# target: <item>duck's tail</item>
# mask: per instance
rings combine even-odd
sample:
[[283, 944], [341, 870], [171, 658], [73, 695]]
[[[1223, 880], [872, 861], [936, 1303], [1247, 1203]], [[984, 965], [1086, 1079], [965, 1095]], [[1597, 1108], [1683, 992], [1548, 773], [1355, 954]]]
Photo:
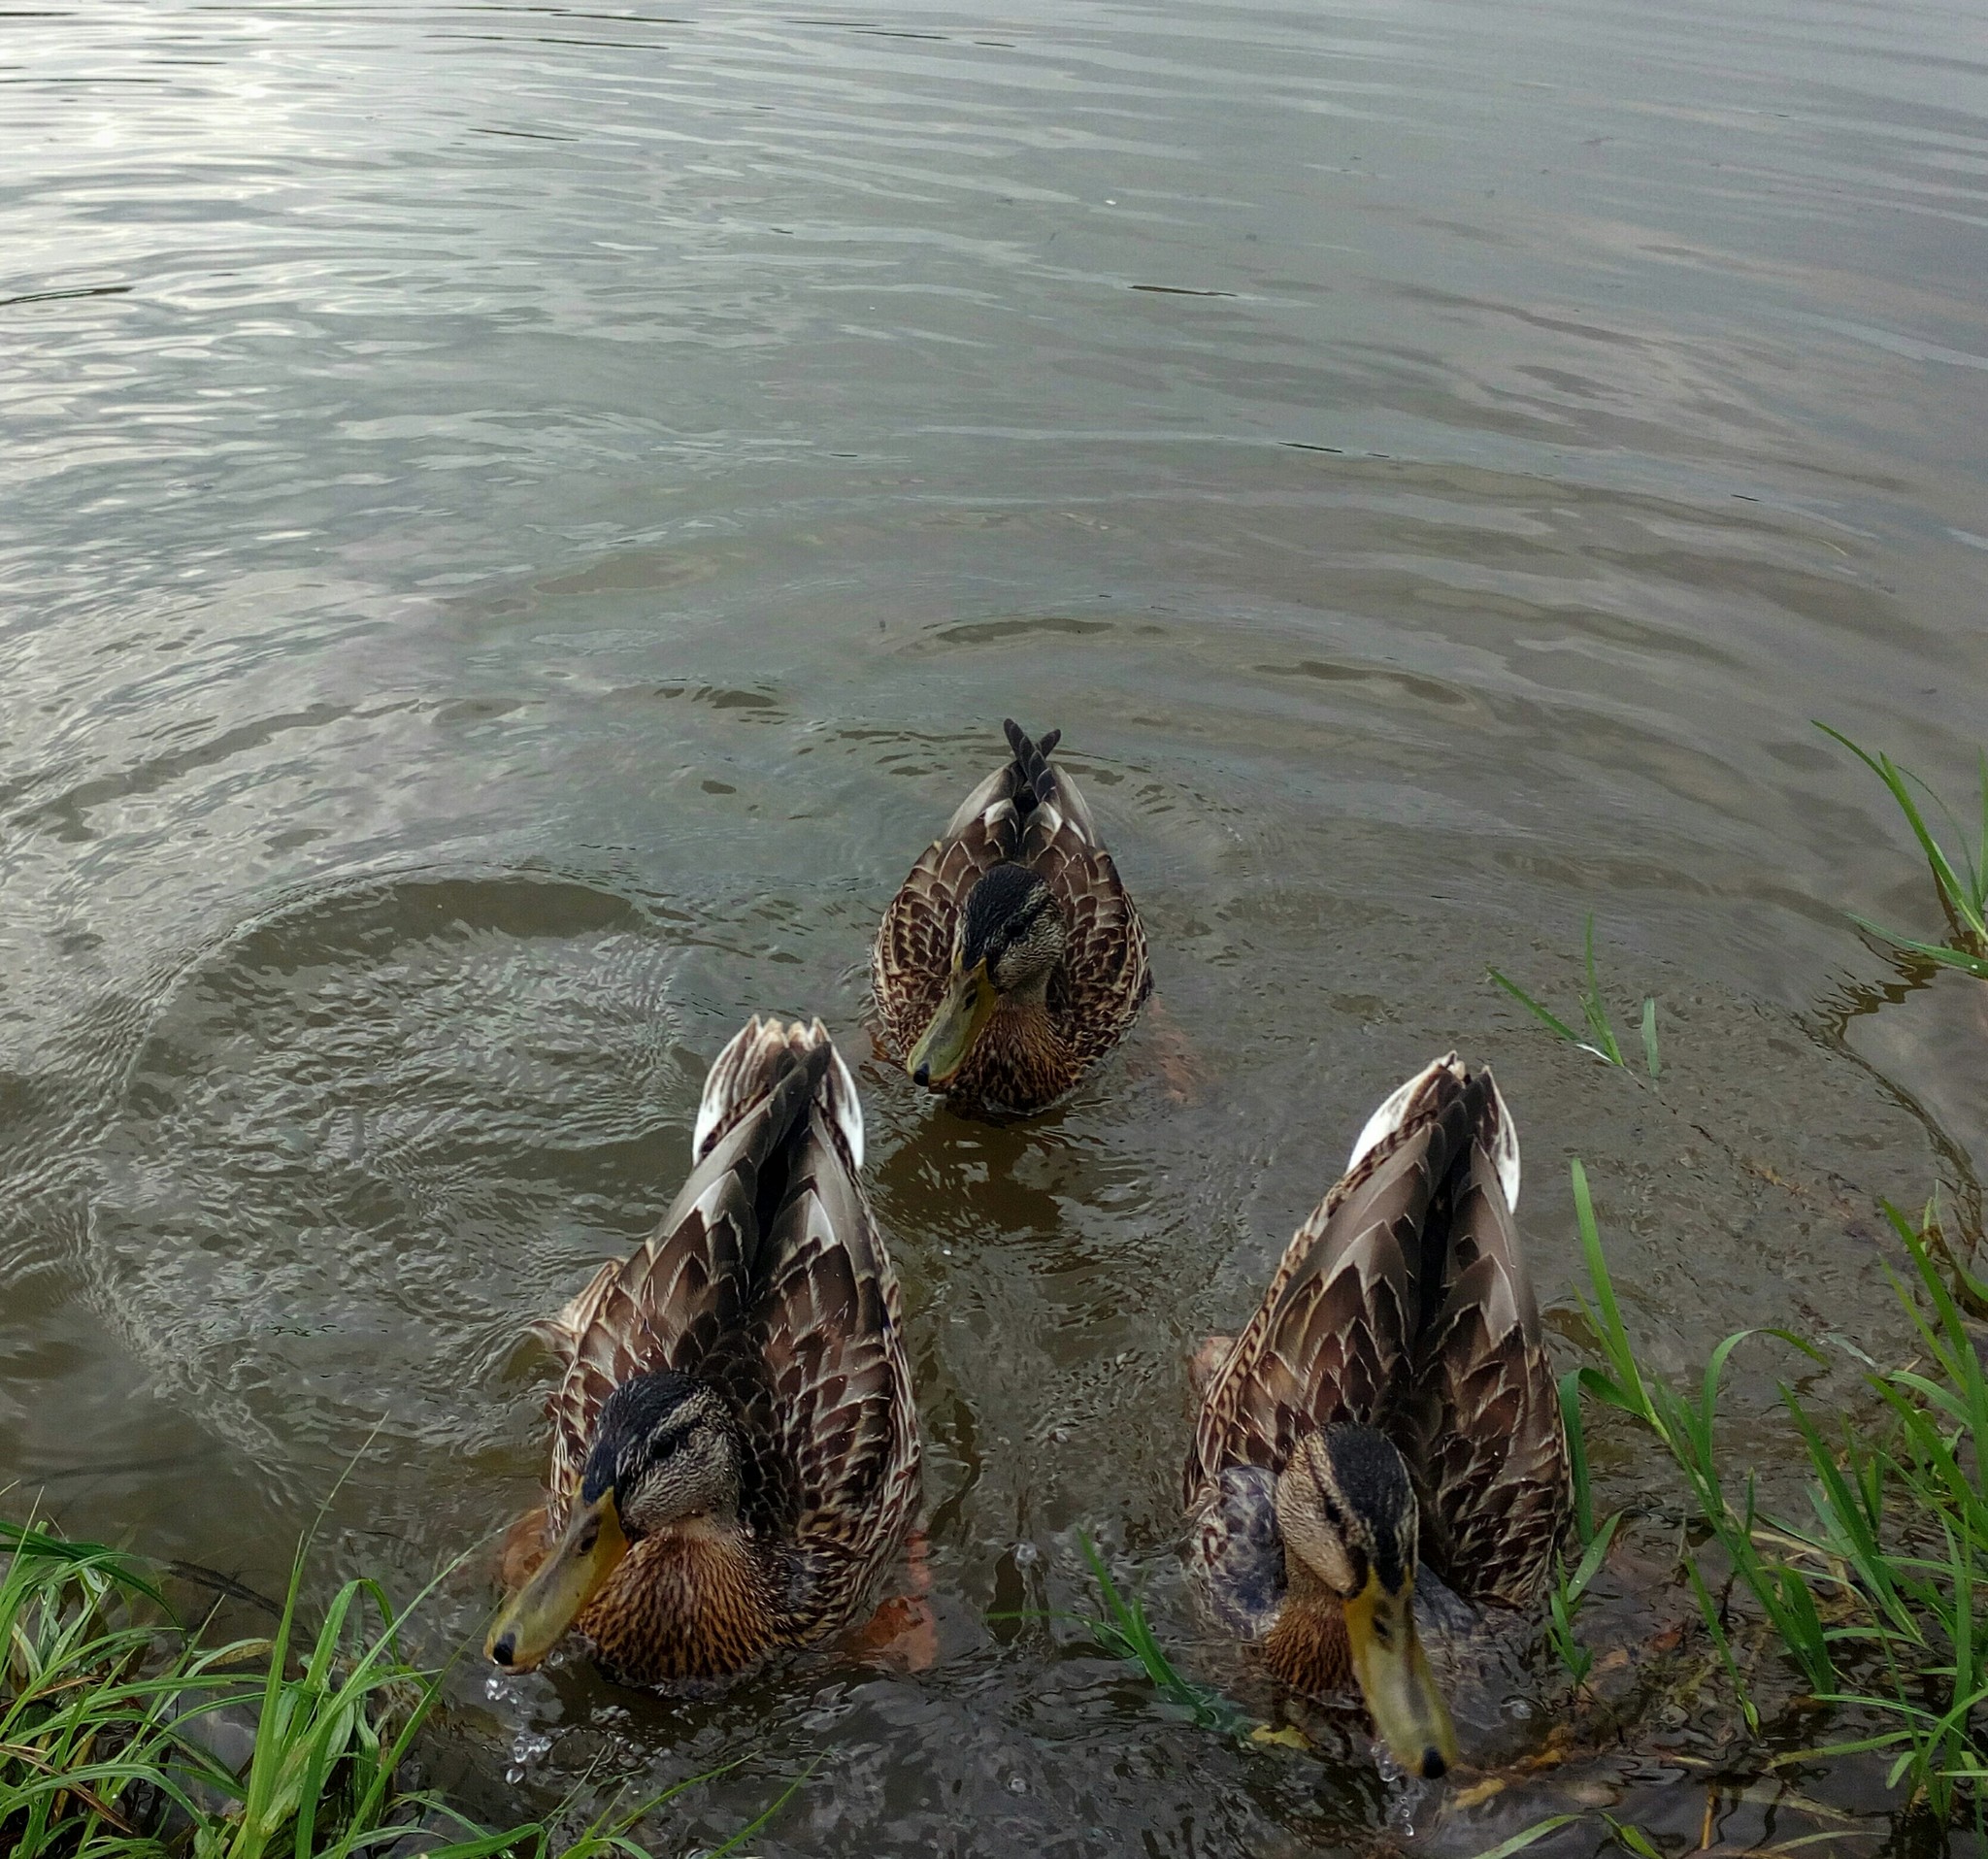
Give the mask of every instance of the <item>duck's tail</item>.
[[1058, 796], [1058, 776], [1048, 759], [1061, 738], [1061, 729], [1051, 729], [1039, 740], [1032, 740], [1012, 718], [1006, 718], [1003, 725], [1013, 758], [1012, 796], [1020, 810], [1025, 812], [1034, 803], [1054, 802]]
[[820, 1020], [788, 1023], [754, 1015], [729, 1043], [712, 1065], [706, 1080], [693, 1136], [693, 1166], [706, 1158], [718, 1142], [763, 1102], [782, 1090], [812, 1090], [815, 1110], [840, 1133], [852, 1169], [861, 1169], [864, 1155], [863, 1117], [853, 1079]]
[[1452, 1052], [1432, 1062], [1395, 1090], [1370, 1116], [1354, 1145], [1345, 1170], [1350, 1177], [1364, 1157], [1439, 1115], [1453, 1099], [1463, 1098], [1474, 1140], [1492, 1159], [1509, 1210], [1515, 1212], [1520, 1186], [1520, 1153], [1515, 1124], [1488, 1067], [1471, 1073]]

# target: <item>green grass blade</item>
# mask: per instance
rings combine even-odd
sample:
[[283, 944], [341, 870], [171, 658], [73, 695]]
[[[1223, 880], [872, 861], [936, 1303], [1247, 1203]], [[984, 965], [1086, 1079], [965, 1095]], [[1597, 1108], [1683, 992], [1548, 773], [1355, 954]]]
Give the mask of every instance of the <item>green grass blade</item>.
[[1586, 984], [1580, 998], [1584, 1016], [1590, 1031], [1594, 1047], [1610, 1063], [1619, 1067], [1624, 1061], [1600, 989], [1594, 948], [1594, 916], [1591, 911], [1585, 919], [1584, 934], [1584, 965]]
[[1955, 870], [1937, 838], [1932, 833], [1912, 794], [1910, 782], [1917, 780], [1881, 753], [1873, 757], [1840, 732], [1817, 720], [1815, 726], [1850, 751], [1879, 778], [1903, 813], [1931, 871], [1943, 905], [1958, 927], [1978, 938], [1988, 940], [1988, 918], [1984, 918], [1983, 902], [1974, 884], [1965, 881]]
[[1705, 1583], [1694, 1557], [1686, 1555], [1683, 1564], [1703, 1619], [1731, 1682], [1750, 1731], [1759, 1734], [1759, 1716], [1739, 1668], [1723, 1625], [1718, 1616], [1719, 1610]]
[[[1583, 1255], [1596, 1301], [1592, 1311], [1583, 1305], [1598, 1333], [1610, 1373], [1611, 1389], [1617, 1404], [1645, 1420], [1654, 1430], [1662, 1431], [1625, 1328], [1601, 1242], [1584, 1167], [1576, 1157], [1570, 1164], [1572, 1184]], [[1583, 1386], [1594, 1386], [1583, 1375]]]
[[1508, 1859], [1554, 1832], [1582, 1818], [1579, 1812], [1563, 1812], [1547, 1816], [1532, 1824], [1494, 1846], [1473, 1855], [1473, 1859]]
[[1559, 1378], [1557, 1385], [1569, 1453], [1570, 1471], [1577, 1537], [1583, 1546], [1591, 1543], [1595, 1536], [1589, 1468], [1584, 1426], [1579, 1406], [1580, 1371], [1568, 1370]]
[[722, 1859], [722, 1855], [737, 1851], [747, 1840], [765, 1828], [779, 1812], [806, 1782], [812, 1778], [817, 1765], [812, 1761], [807, 1769], [792, 1780], [779, 1797], [755, 1818], [712, 1852], [711, 1859]]
[[1571, 1044], [1583, 1045], [1582, 1037], [1530, 994], [1494, 967], [1487, 970], [1490, 979], [1559, 1037]]
[[1643, 1831], [1632, 1823], [1622, 1822], [1604, 1811], [1600, 1815], [1607, 1823], [1616, 1841], [1640, 1859], [1666, 1859], [1666, 1855], [1655, 1845]]

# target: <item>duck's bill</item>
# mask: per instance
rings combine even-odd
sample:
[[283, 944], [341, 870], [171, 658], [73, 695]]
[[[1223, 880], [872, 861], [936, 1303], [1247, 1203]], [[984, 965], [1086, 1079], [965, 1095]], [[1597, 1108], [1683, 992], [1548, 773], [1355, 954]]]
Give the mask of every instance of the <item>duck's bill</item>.
[[1414, 1626], [1411, 1580], [1394, 1594], [1383, 1589], [1376, 1575], [1371, 1575], [1364, 1591], [1343, 1604], [1354, 1668], [1377, 1735], [1403, 1769], [1432, 1780], [1447, 1772], [1458, 1760], [1455, 1734], [1448, 1709], [1439, 1691]]
[[612, 1488], [593, 1504], [578, 1507], [559, 1544], [523, 1586], [503, 1608], [486, 1641], [485, 1653], [496, 1665], [513, 1670], [531, 1670], [543, 1661], [625, 1556], [630, 1544], [620, 1526]]
[[906, 1060], [906, 1069], [915, 1082], [940, 1088], [950, 1082], [962, 1067], [997, 1005], [996, 989], [982, 961], [970, 970], [954, 973], [937, 1012]]

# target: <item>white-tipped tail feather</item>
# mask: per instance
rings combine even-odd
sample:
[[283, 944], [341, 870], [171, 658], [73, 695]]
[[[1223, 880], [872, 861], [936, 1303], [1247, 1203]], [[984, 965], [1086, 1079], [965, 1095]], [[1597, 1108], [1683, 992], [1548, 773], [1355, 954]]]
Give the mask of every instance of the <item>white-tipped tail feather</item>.
[[[1410, 1121], [1426, 1090], [1438, 1075], [1445, 1073], [1460, 1085], [1467, 1080], [1468, 1072], [1453, 1051], [1430, 1063], [1394, 1091], [1369, 1117], [1354, 1145], [1346, 1167], [1349, 1175], [1365, 1156], [1403, 1129]], [[1490, 1107], [1495, 1127], [1491, 1133], [1494, 1163], [1510, 1211], [1516, 1211], [1521, 1179], [1520, 1152], [1514, 1122], [1494, 1079], [1490, 1079]]]
[[787, 1055], [797, 1058], [827, 1045], [831, 1060], [817, 1092], [816, 1104], [841, 1131], [853, 1168], [860, 1170], [864, 1160], [864, 1133], [861, 1107], [852, 1077], [821, 1021], [786, 1023], [754, 1015], [727, 1045], [709, 1072], [693, 1134], [692, 1164], [702, 1161], [724, 1133], [735, 1126], [781, 1077]]

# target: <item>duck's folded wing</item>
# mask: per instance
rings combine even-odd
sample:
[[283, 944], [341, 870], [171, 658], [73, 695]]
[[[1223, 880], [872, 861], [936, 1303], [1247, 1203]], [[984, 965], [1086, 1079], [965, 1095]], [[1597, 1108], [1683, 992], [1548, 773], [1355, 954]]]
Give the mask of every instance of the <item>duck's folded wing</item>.
[[1228, 1632], [1245, 1640], [1262, 1639], [1274, 1626], [1286, 1590], [1286, 1568], [1275, 1506], [1275, 1476], [1264, 1466], [1239, 1465], [1227, 1467], [1206, 1487], [1203, 1502], [1193, 1517], [1188, 1536], [1188, 1556], [1201, 1579], [1201, 1588], [1217, 1622]]
[[1412, 1346], [1425, 1322], [1424, 1236], [1433, 1204], [1468, 1129], [1454, 1111], [1453, 1079], [1438, 1065], [1442, 1082], [1402, 1102], [1396, 1121], [1373, 1140], [1291, 1241], [1264, 1301], [1207, 1387], [1184, 1480], [1187, 1502], [1228, 1464], [1281, 1466], [1301, 1432], [1340, 1419], [1381, 1425], [1411, 1391]]
[[[763, 1387], [748, 1432], [765, 1434], [784, 1471], [777, 1498], [788, 1513], [760, 1519], [760, 1527], [791, 1529], [795, 1546], [789, 1627], [800, 1637], [837, 1625], [855, 1607], [877, 1567], [900, 1543], [916, 1502], [919, 1452], [898, 1282], [840, 1136], [833, 1101], [847, 1076], [825, 1079], [812, 1122], [803, 1138], [784, 1200], [769, 1231], [769, 1263], [758, 1295], [756, 1325], [763, 1340]], [[767, 1480], [761, 1503], [776, 1502], [776, 1485]]]
[[[762, 1171], [779, 1164], [827, 1059], [804, 1066], [787, 1050], [782, 1030], [755, 1018], [737, 1036], [712, 1069], [699, 1121], [724, 1126], [705, 1143], [701, 1157], [652, 1237], [622, 1262], [606, 1264], [579, 1296], [542, 1332], [564, 1356], [565, 1371], [547, 1402], [555, 1432], [547, 1489], [561, 1511], [578, 1485], [599, 1409], [617, 1384], [637, 1374], [665, 1368], [724, 1380], [748, 1311], [761, 1243], [758, 1203]], [[743, 1046], [760, 1052], [756, 1068], [736, 1064]]]
[[1558, 1392], [1511, 1207], [1502, 1186], [1498, 1157], [1482, 1140], [1474, 1144], [1456, 1190], [1450, 1241], [1454, 1271], [1420, 1358], [1416, 1411], [1425, 1435], [1409, 1457], [1423, 1476], [1428, 1519], [1422, 1552], [1468, 1598], [1520, 1606], [1536, 1594], [1565, 1533], [1572, 1498], [1567, 1450]]

